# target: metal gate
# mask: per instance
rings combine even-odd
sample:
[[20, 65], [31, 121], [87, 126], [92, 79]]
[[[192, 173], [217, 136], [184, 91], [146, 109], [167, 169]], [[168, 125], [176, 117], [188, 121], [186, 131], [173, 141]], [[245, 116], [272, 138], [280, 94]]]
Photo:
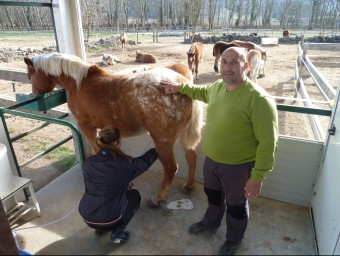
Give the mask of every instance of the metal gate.
[[323, 158], [314, 192], [314, 195], [311, 203], [318, 250], [320, 255], [340, 255], [340, 205], [339, 201], [340, 193], [340, 158], [340, 112], [339, 89], [338, 89], [330, 125], [329, 133], [327, 139]]

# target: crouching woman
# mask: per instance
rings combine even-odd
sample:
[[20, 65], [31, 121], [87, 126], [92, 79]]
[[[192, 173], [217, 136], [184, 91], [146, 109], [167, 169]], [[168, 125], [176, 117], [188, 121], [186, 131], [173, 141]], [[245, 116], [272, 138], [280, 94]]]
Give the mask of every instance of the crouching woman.
[[100, 235], [107, 231], [112, 231], [110, 241], [115, 243], [126, 242], [129, 240], [129, 232], [124, 230], [140, 206], [141, 198], [139, 191], [133, 187], [132, 181], [137, 177], [149, 169], [149, 168], [157, 159], [157, 154], [154, 148], [150, 149], [140, 157], [134, 158], [123, 153], [120, 149], [121, 143], [119, 129], [112, 127], [106, 127], [101, 130], [96, 140], [96, 142], [100, 149], [97, 155], [93, 155], [87, 158], [83, 166], [83, 175], [85, 183], [85, 191], [79, 205], [79, 212], [87, 225], [95, 230], [96, 235]]

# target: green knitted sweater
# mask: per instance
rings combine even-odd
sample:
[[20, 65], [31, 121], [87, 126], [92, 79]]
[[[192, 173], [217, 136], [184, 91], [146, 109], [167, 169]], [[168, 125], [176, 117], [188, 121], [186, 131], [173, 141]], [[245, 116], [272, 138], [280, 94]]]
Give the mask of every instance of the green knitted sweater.
[[251, 178], [260, 181], [264, 179], [267, 172], [272, 170], [274, 163], [274, 155], [277, 143], [278, 135], [278, 119], [275, 101], [269, 98], [269, 94], [260, 86], [248, 80], [244, 85], [228, 93], [225, 84], [221, 78], [211, 85], [202, 87], [194, 86], [190, 86], [187, 84], [180, 84], [179, 92], [185, 94], [190, 97], [207, 103], [206, 123], [202, 140], [202, 144], [205, 154], [216, 162], [228, 164], [239, 164], [249, 162], [255, 160], [255, 166], [252, 171]]

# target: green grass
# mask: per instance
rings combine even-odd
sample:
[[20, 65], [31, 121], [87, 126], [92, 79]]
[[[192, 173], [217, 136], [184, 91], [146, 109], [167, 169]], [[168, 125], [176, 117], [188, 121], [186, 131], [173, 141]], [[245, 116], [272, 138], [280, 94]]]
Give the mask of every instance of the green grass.
[[54, 31], [0, 31], [0, 38], [10, 38], [25, 37], [29, 38], [34, 37], [40, 38], [41, 37], [54, 37]]
[[9, 135], [10, 135], [14, 133], [15, 133], [16, 129], [15, 131], [15, 128], [11, 127], [7, 127], [8, 129], [8, 131]]
[[[69, 147], [64, 145], [62, 145], [45, 155], [44, 157], [53, 161], [57, 168], [61, 170], [61, 171], [65, 171], [69, 169], [75, 162], [76, 160], [75, 151]], [[44, 151], [51, 146], [51, 142], [47, 141], [33, 141], [35, 142], [30, 141], [28, 147], [23, 150], [28, 150], [34, 153], [34, 155], [38, 154]]]

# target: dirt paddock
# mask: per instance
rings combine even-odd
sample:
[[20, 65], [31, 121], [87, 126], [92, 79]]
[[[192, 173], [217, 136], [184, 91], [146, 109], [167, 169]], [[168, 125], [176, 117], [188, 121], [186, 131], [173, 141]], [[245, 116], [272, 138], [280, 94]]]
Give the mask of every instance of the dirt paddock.
[[[151, 38], [150, 42], [145, 42], [135, 45], [127, 45], [126, 50], [128, 54], [123, 54], [120, 47], [106, 50], [101, 50], [94, 53], [87, 53], [87, 62], [100, 65], [101, 66], [102, 55], [106, 53], [115, 55], [121, 62], [111, 66], [101, 67], [112, 72], [116, 72], [128, 68], [134, 68], [147, 65], [152, 67], [165, 66], [174, 63], [182, 63], [187, 65], [187, 52], [190, 48], [190, 44], [183, 44], [181, 37], [173, 37], [165, 38], [161, 37], [158, 43], [153, 43]], [[261, 45], [267, 52], [267, 62], [264, 69], [264, 77], [257, 79], [258, 84], [262, 86], [268, 91], [271, 96], [284, 97], [276, 101], [280, 103], [290, 105], [303, 105], [301, 102], [293, 100], [296, 91], [294, 81], [294, 67], [298, 56], [297, 49], [297, 45]], [[69, 129], [58, 125], [50, 125], [33, 134], [29, 138], [13, 143], [18, 161], [23, 162], [32, 157], [32, 153], [30, 149], [32, 140], [49, 141], [54, 142], [71, 134]], [[279, 111], [279, 134], [307, 139], [314, 139], [307, 116], [303, 114]], [[23, 176], [32, 179], [35, 189], [38, 190], [61, 173], [51, 160], [44, 157], [24, 167], [22, 171]], [[212, 53], [213, 44], [206, 44], [203, 59], [199, 66], [199, 80], [195, 80], [195, 84], [200, 85], [208, 84], [219, 78], [219, 74], [215, 73], [213, 68], [214, 60]], [[11, 137], [15, 135], [32, 128], [41, 122], [8, 115], [6, 115], [6, 122], [11, 131]], [[13, 84], [9, 81], [0, 80], [0, 94], [9, 97], [15, 97], [15, 93], [31, 93], [30, 85], [25, 84], [15, 83], [15, 92], [13, 92]], [[335, 89], [339, 83], [340, 65], [316, 65], [321, 73]], [[151, 53], [156, 57], [157, 63], [149, 64], [141, 64], [135, 62], [136, 50], [146, 53]], [[312, 100], [323, 100], [312, 79], [306, 77], [306, 86], [309, 92]], [[312, 62], [318, 62], [318, 56], [320, 56], [320, 64], [326, 60], [321, 56], [333, 56], [335, 52], [314, 51], [310, 53], [313, 55]], [[0, 63], [1, 68], [7, 67], [12, 68], [26, 68], [23, 60], [10, 63]], [[322, 121], [323, 126], [327, 129], [329, 118], [323, 116]], [[337, 60], [328, 58], [326, 63], [336, 62]], [[72, 140], [66, 144], [73, 148]], [[326, 105], [320, 107], [328, 109], [330, 107]]]

